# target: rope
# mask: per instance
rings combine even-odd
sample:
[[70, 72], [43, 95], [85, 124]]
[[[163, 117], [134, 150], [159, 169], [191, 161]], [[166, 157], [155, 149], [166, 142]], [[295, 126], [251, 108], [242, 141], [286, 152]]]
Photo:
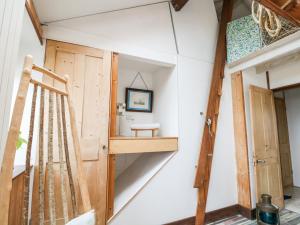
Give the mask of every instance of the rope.
[[51, 90], [49, 93], [49, 114], [48, 123], [49, 121], [48, 130], [48, 182], [49, 202], [49, 209], [50, 225], [56, 225], [56, 218], [55, 205], [54, 180], [53, 161], [53, 94]]
[[75, 196], [75, 192], [74, 183], [72, 175], [71, 166], [70, 162], [68, 145], [67, 134], [66, 124], [65, 109], [64, 96], [61, 96], [61, 102], [62, 114], [63, 130], [64, 146], [66, 161], [68, 175], [70, 188], [71, 196], [72, 206], [74, 217], [77, 216], [78, 212], [77, 211], [77, 206]]
[[282, 26], [281, 22], [275, 13], [270, 10], [262, 5], [255, 1], [252, 1], [252, 16], [255, 22], [259, 25], [261, 29], [265, 29], [269, 36], [273, 37], [277, 37], [279, 34], [282, 28]]
[[59, 98], [59, 96], [56, 92], [56, 102], [57, 116], [57, 120], [58, 138], [59, 155], [60, 173], [60, 177], [61, 185], [60, 183], [61, 191], [61, 196], [62, 200], [63, 212], [64, 222], [67, 223], [69, 219], [68, 218], [68, 210], [66, 193], [65, 186], [65, 178], [64, 180], [65, 173], [64, 158], [63, 154], [62, 141], [61, 121], [61, 112]]
[[44, 225], [44, 213], [45, 209], [44, 200], [44, 151], [43, 147], [44, 143], [44, 95], [45, 91], [43, 87], [41, 90], [40, 109], [40, 119], [39, 138], [39, 185], [39, 223], [40, 225]]
[[145, 87], [146, 87], [147, 90], [149, 90], [148, 86], [147, 85], [140, 72], [138, 72], [134, 78], [132, 82], [129, 87], [132, 88], [133, 86], [133, 85], [138, 77], [140, 77], [143, 82]]
[[30, 166], [31, 156], [31, 152], [33, 137], [34, 126], [35, 116], [36, 101], [37, 95], [37, 89], [38, 87], [35, 83], [34, 88], [34, 90], [32, 100], [31, 110], [30, 123], [29, 134], [29, 138], [27, 146], [26, 159], [26, 166], [24, 178], [24, 196], [23, 203], [24, 201], [23, 210], [23, 225], [27, 225], [28, 223], [29, 200], [30, 184]]

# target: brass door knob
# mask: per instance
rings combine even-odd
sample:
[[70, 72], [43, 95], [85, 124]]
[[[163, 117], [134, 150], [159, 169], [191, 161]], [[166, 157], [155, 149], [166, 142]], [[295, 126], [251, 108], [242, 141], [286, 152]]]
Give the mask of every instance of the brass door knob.
[[263, 164], [267, 162], [265, 160], [261, 160], [260, 159], [256, 160], [257, 165], [258, 164]]

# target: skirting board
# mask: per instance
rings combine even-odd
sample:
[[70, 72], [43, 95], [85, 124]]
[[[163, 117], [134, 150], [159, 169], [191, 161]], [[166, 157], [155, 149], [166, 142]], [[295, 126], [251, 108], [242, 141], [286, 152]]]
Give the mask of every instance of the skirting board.
[[[205, 224], [213, 222], [226, 218], [240, 214], [245, 217], [251, 220], [254, 220], [256, 216], [255, 211], [256, 213], [256, 209], [251, 209], [251, 210], [237, 204], [238, 205], [234, 205], [220, 209], [206, 213], [205, 220]], [[194, 225], [195, 223], [195, 217], [190, 217], [181, 220], [165, 224], [166, 225]]]

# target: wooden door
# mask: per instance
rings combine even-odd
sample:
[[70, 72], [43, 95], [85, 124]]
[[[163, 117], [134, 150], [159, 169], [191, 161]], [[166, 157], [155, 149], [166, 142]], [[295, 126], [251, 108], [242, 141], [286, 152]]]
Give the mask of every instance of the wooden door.
[[[71, 88], [70, 93], [74, 101], [76, 121], [80, 140], [82, 159], [83, 159], [92, 207], [96, 211], [97, 225], [102, 225], [106, 224], [107, 186], [108, 149], [109, 115], [110, 82], [111, 72], [111, 53], [106, 51], [57, 41], [47, 40], [45, 62], [45, 67], [50, 70], [60, 75], [68, 75]], [[59, 225], [62, 221], [63, 215], [60, 193], [59, 176], [58, 150], [54, 149], [54, 161], [57, 162], [54, 169], [55, 177], [56, 218]], [[79, 209], [82, 209], [81, 198], [78, 191], [78, 184], [75, 183], [76, 199], [79, 204]], [[44, 83], [51, 83], [55, 86], [61, 85], [49, 78], [45, 78]], [[46, 202], [45, 217], [46, 221], [48, 217], [47, 200], [47, 195], [45, 200]], [[69, 206], [69, 218], [74, 217]], [[73, 172], [76, 177], [76, 168], [72, 166]], [[67, 192], [69, 204], [67, 205], [71, 205], [70, 196]], [[38, 214], [37, 206], [32, 207]], [[70, 153], [74, 149], [70, 145]], [[68, 134], [70, 140], [72, 140], [71, 134]], [[34, 225], [34, 218], [39, 216], [33, 216], [33, 225]]]
[[284, 194], [289, 195], [293, 194], [292, 193], [293, 182], [292, 165], [290, 147], [289, 137], [288, 126], [287, 118], [285, 101], [284, 98], [275, 98], [275, 104], [277, 120], [278, 132], [279, 143], [279, 147], [281, 163], [282, 180], [283, 186]]
[[261, 194], [271, 194], [273, 203], [282, 208], [284, 205], [282, 185], [281, 172], [280, 159], [277, 128], [275, 107], [273, 94], [271, 90], [264, 89], [259, 87], [251, 86], [250, 89], [250, 103], [251, 117], [253, 141], [254, 164], [255, 170], [256, 192], [257, 201], [260, 201]]

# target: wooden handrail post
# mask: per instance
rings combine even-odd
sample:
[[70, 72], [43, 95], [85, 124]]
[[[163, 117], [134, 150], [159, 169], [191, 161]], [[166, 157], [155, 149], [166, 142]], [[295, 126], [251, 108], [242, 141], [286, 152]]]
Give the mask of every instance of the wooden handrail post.
[[72, 96], [71, 91], [71, 87], [69, 83], [69, 79], [68, 75], [65, 75], [65, 79], [67, 80], [66, 86], [66, 90], [68, 94], [67, 96], [70, 118], [71, 129], [74, 146], [75, 155], [76, 159], [76, 163], [77, 169], [79, 186], [83, 205], [83, 208], [85, 212], [91, 210], [91, 205], [89, 195], [88, 188], [84, 172], [83, 164], [81, 156], [80, 142], [79, 140], [77, 128], [76, 123], [75, 110], [73, 104]]
[[32, 56], [28, 55], [25, 58], [23, 70], [19, 88], [17, 94], [12, 116], [11, 122], [4, 151], [3, 161], [2, 162], [0, 174], [0, 225], [8, 225], [9, 206], [10, 200], [10, 194], [12, 186], [12, 181], [14, 162], [16, 150], [16, 145], [22, 120], [23, 113], [31, 77], [33, 62]]

